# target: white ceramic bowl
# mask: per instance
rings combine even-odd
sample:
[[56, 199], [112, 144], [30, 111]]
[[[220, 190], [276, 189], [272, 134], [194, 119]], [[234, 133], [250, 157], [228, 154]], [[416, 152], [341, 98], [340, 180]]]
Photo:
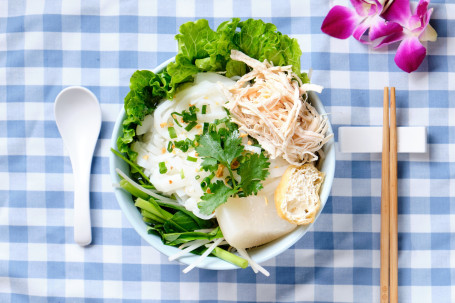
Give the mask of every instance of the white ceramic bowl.
[[[153, 246], [157, 250], [168, 256], [172, 255], [179, 251], [178, 248], [164, 245], [159, 237], [147, 232], [148, 226], [143, 222], [141, 214], [135, 206], [131, 195], [122, 189], [116, 188], [114, 190], [118, 202], [121, 208], [128, 220], [141, 237]], [[303, 237], [312, 224], [305, 226], [300, 226], [290, 233], [265, 245], [249, 250], [249, 254], [256, 262], [261, 263], [273, 258], [287, 249]], [[321, 189], [320, 195], [322, 206], [318, 214], [315, 219], [316, 220], [325, 205], [330, 193], [334, 176], [335, 166], [335, 154], [334, 141], [333, 138], [324, 145], [323, 149], [326, 156], [320, 168], [321, 171], [325, 173], [325, 179]], [[208, 257], [197, 267], [201, 268], [219, 270], [237, 269], [239, 267], [214, 257]], [[114, 169], [118, 168], [125, 172], [129, 172], [129, 166], [111, 152], [110, 157], [110, 173], [113, 184], [120, 183], [120, 179]], [[122, 109], [115, 124], [111, 141], [111, 147], [117, 149], [116, 143], [118, 138], [122, 133], [122, 123], [125, 118], [125, 111]], [[310, 92], [310, 101], [320, 114], [326, 114], [323, 106], [320, 100], [316, 94]], [[199, 256], [190, 254], [179, 259], [179, 261], [186, 264], [190, 264], [196, 260]], [[162, 71], [174, 58], [163, 63], [153, 70], [154, 74]], [[330, 123], [329, 125], [329, 133], [333, 133]]]

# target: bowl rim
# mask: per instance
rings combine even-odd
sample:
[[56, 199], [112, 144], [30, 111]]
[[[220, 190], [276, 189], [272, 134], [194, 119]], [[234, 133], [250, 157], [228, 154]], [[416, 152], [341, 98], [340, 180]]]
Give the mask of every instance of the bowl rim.
[[[325, 178], [320, 191], [320, 199], [321, 205], [315, 218], [311, 224], [304, 226], [298, 226], [291, 232], [275, 240], [250, 250], [250, 256], [258, 263], [264, 262], [277, 256], [299, 241], [314, 224], [322, 211], [330, 195], [334, 177], [336, 163], [335, 156], [335, 149], [334, 136], [323, 147], [325, 158], [322, 162], [322, 169], [325, 173]], [[114, 192], [118, 203], [123, 213], [136, 232], [147, 242], [157, 250], [167, 256], [174, 254], [180, 250], [175, 247], [165, 245], [158, 236], [147, 233], [147, 225], [143, 222], [142, 217], [132, 202], [132, 196], [121, 188], [114, 187]], [[200, 268], [214, 270], [223, 270], [240, 269], [235, 265], [214, 257], [207, 257], [196, 268]], [[117, 139], [122, 130], [121, 126], [125, 117], [125, 110], [123, 106], [116, 120], [112, 134], [110, 147], [117, 150]], [[122, 161], [111, 152], [109, 158], [110, 173], [111, 179], [113, 184], [118, 184], [121, 180], [115, 170]], [[309, 91], [309, 97], [313, 105], [321, 116], [327, 114], [321, 101], [315, 93]], [[200, 256], [189, 254], [174, 261], [188, 265], [192, 263]], [[175, 61], [175, 56], [165, 61], [151, 71], [157, 73], [166, 68], [169, 63]], [[328, 121], [328, 132], [333, 134], [333, 130], [330, 121]]]

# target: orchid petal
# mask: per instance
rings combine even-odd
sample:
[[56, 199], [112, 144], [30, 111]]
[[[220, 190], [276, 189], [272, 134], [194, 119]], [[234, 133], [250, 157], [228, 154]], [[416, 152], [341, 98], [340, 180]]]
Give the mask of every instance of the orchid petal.
[[362, 16], [367, 16], [368, 14], [368, 12], [372, 4], [366, 1], [362, 0], [349, 0], [356, 11], [357, 15]]
[[419, 37], [419, 40], [422, 41], [431, 41], [433, 42], [437, 40], [437, 33], [433, 27], [429, 24], [428, 24], [425, 29]]
[[428, 8], [429, 2], [428, 0], [420, 0], [417, 7], [416, 14], [417, 16], [422, 17], [426, 13]]
[[376, 16], [371, 24], [370, 30], [369, 31], [369, 35], [370, 41], [372, 41], [378, 39], [378, 38], [388, 36], [395, 33], [402, 32], [403, 28], [398, 23], [386, 21], [378, 16]]
[[406, 34], [405, 36], [404, 32], [399, 32], [395, 33], [385, 37], [382, 41], [373, 48], [379, 48], [383, 46], [403, 40], [403, 38], [405, 38]]
[[408, 30], [413, 31], [418, 30], [422, 28], [422, 22], [420, 17], [416, 15], [414, 15], [409, 18], [408, 23], [406, 27]]
[[369, 11], [368, 15], [371, 16], [377, 15], [381, 13], [383, 7], [382, 6], [377, 0], [375, 0], [375, 4], [371, 5]]
[[386, 10], [387, 12], [387, 10], [394, 1], [395, 0], [388, 0], [390, 1], [385, 0], [381, 0], [383, 6], [383, 10], [382, 12], [383, 14]]
[[421, 26], [421, 30], [422, 30], [428, 26], [429, 26], [429, 22], [433, 11], [433, 8], [430, 9], [426, 12], [425, 19], [424, 19], [420, 22], [422, 23]]
[[345, 39], [352, 35], [360, 20], [354, 11], [348, 8], [341, 6], [336, 5], [332, 8], [327, 15], [322, 24], [321, 29], [323, 32], [333, 37], [341, 39]]
[[411, 18], [412, 14], [411, 13], [409, 0], [395, 0], [389, 7], [382, 15], [383, 18], [389, 21], [397, 22], [398, 23], [405, 27], [407, 26], [409, 18]]
[[410, 73], [416, 70], [420, 65], [424, 59], [426, 54], [426, 48], [422, 45], [417, 37], [413, 36], [414, 37], [405, 38], [398, 47], [396, 55], [394, 60], [398, 67], [404, 71]]
[[362, 37], [369, 28], [370, 27], [370, 23], [368, 19], [370, 19], [371, 18], [367, 18], [364, 22], [362, 22], [357, 26], [352, 35], [354, 38], [360, 42], [364, 43], [368, 43], [369, 42], [363, 39], [362, 38]]

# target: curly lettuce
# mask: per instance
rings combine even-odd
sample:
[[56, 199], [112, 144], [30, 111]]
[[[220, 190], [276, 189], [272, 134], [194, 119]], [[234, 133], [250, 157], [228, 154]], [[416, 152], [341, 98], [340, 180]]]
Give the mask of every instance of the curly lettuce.
[[166, 70], [157, 74], [147, 70], [137, 70], [132, 76], [130, 80], [130, 91], [125, 98], [124, 103], [125, 112], [127, 117], [123, 122], [123, 135], [118, 138], [117, 145], [120, 152], [125, 153], [134, 163], [138, 154], [129, 147], [135, 141], [136, 135], [136, 127], [141, 124], [145, 116], [152, 113], [160, 101], [164, 98], [169, 97], [171, 77]]

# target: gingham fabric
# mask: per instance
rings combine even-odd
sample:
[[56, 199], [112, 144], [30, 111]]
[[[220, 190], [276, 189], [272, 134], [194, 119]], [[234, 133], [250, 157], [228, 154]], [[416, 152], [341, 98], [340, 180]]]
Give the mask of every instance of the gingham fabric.
[[[336, 40], [320, 32], [321, 21], [335, 2], [326, 0], [308, 1], [171, 1], [70, 0], [66, 1], [0, 0], [0, 302], [88, 302], [140, 300], [155, 302], [379, 302], [380, 155], [355, 155], [337, 154], [336, 176], [330, 197], [321, 215], [310, 231], [294, 246], [277, 257], [263, 264], [271, 273], [270, 277], [255, 275], [251, 269], [226, 271], [194, 270], [187, 274], [182, 273], [183, 266], [176, 262], [171, 262], [140, 238], [123, 215], [113, 194], [108, 164], [110, 138], [114, 123], [128, 89], [130, 75], [137, 69], [150, 69], [176, 54], [177, 45], [174, 37], [181, 23], [205, 17], [213, 27], [232, 17], [259, 18], [276, 24], [279, 30], [298, 39], [303, 50], [302, 69], [313, 68], [313, 82], [326, 86], [321, 96], [337, 134], [338, 126], [355, 125], [374, 126], [382, 124], [382, 94], [384, 85], [397, 87], [398, 125], [427, 126], [429, 154], [399, 154], [399, 302], [455, 302], [455, 181], [455, 1], [433, 0], [434, 13], [431, 22], [439, 35], [437, 42], [427, 44], [429, 54], [417, 72], [407, 74], [396, 67], [393, 60], [396, 46], [374, 51], [352, 39]], [[70, 161], [54, 121], [53, 102], [60, 90], [71, 85], [82, 85], [92, 90], [102, 103], [103, 123], [92, 166], [91, 197], [93, 240], [92, 246], [81, 248], [73, 242], [73, 181]], [[348, 1], [338, 1], [348, 7]]]

